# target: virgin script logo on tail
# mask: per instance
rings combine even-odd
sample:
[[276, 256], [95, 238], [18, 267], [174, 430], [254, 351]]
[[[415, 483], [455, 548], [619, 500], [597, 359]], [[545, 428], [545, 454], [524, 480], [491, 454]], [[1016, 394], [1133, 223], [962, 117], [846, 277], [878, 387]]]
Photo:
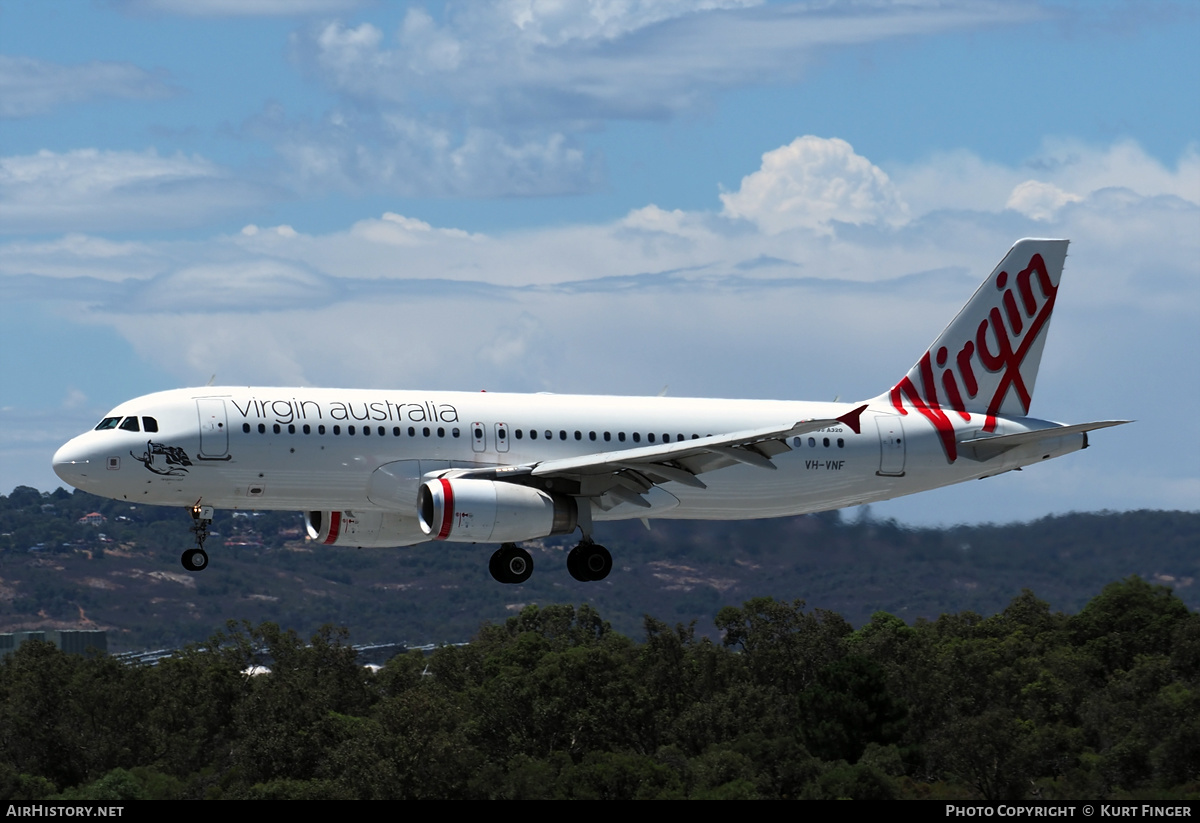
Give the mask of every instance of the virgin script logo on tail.
[[[1022, 414], [1027, 413], [1031, 402], [1031, 392], [1022, 373], [1022, 365], [1052, 313], [1058, 289], [1052, 281], [1042, 256], [1034, 253], [1026, 267], [1016, 275], [1015, 290], [1009, 286], [1009, 273], [1001, 270], [994, 279], [998, 297], [978, 326], [973, 339], [966, 339], [953, 357], [941, 337], [922, 357], [915, 368], [890, 390], [891, 403], [901, 415], [907, 415], [906, 403], [927, 418], [938, 432], [948, 461], [952, 463], [957, 459], [956, 440], [952, 424], [944, 409], [957, 412], [963, 421], [970, 421], [972, 412], [987, 415], [983, 431], [995, 431], [997, 415], [1010, 391], [1015, 392]], [[921, 388], [917, 388], [912, 378], [914, 372], [919, 373]], [[1036, 374], [1036, 361], [1029, 376]]]

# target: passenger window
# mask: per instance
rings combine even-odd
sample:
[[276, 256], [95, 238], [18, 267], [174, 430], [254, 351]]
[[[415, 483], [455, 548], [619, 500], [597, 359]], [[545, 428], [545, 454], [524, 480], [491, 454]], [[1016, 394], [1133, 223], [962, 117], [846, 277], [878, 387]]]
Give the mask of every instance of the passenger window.
[[837, 444], [839, 448], [843, 448], [844, 446], [844, 439], [842, 438], [838, 438], [837, 440]]
[[322, 435], [326, 434], [326, 429], [323, 423], [318, 426], [318, 434]]
[[640, 433], [636, 432], [632, 433], [632, 438], [634, 442], [640, 442]]
[[143, 431], [150, 433], [157, 433], [159, 428], [155, 417], [143, 416], [142, 419]]
[[823, 446], [825, 447], [829, 447], [830, 443], [830, 441], [828, 437], [824, 437], [826, 438], [823, 438]]
[[279, 423], [273, 425], [273, 433], [276, 434], [280, 434], [281, 432], [281, 427]]
[[648, 433], [648, 442], [653, 443], [655, 442], [655, 434], [651, 432], [652, 433]]
[[618, 435], [618, 439], [620, 442], [624, 442], [626, 440], [626, 436], [624, 432], [619, 432]]
[[137, 417], [133, 416], [124, 418], [126, 419], [121, 423], [119, 429], [127, 431], [136, 432], [140, 431]]
[[121, 419], [120, 417], [109, 417], [104, 419], [99, 423], [98, 423], [94, 430], [109, 430], [117, 427]]
[[606, 430], [603, 434], [603, 439], [607, 442], [611, 441], [611, 433], [607, 431]]
[[290, 434], [294, 434], [296, 433], [296, 429], [295, 424], [289, 424], [288, 427], [288, 433]]
[[257, 425], [258, 433], [263, 434], [265, 433], [266, 429], [266, 428], [265, 424], [261, 423]]
[[250, 433], [251, 431], [251, 427], [249, 423], [244, 423], [243, 426], [243, 432], [246, 433]]
[[333, 434], [336, 435], [340, 435], [341, 433], [341, 429], [340, 425], [334, 425], [333, 428]]
[[815, 438], [813, 437], [809, 437], [808, 439], [808, 443], [809, 447], [815, 447], [816, 443]]

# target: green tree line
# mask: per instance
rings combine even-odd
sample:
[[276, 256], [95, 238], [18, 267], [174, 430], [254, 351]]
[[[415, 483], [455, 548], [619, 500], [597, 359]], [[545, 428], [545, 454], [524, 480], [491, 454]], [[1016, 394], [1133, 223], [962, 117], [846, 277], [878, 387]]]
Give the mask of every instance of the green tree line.
[[1167, 589], [1132, 578], [1110, 585], [1075, 616], [1054, 613], [1028, 590], [992, 618], [965, 612], [911, 625], [883, 612], [857, 630], [836, 613], [765, 598], [723, 608], [715, 618], [723, 640], [698, 639], [692, 627], [646, 618], [640, 643], [618, 633], [590, 606], [530, 606], [501, 625], [485, 625], [469, 644], [400, 655], [375, 672], [357, 664], [345, 630], [326, 628], [307, 641], [272, 624], [234, 626], [153, 666], [126, 665], [111, 657], [67, 656], [48, 644], [28, 642], [0, 665], [0, 795], [4, 800], [178, 798], [974, 798], [992, 801], [1074, 798], [1196, 798], [1200, 793], [1200, 618]]

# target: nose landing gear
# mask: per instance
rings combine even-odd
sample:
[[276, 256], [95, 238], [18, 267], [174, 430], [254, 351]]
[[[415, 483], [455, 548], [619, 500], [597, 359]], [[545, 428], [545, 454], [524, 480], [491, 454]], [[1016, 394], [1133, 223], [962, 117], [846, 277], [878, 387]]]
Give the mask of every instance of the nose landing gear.
[[204, 549], [204, 544], [208, 536], [208, 528], [212, 521], [214, 511], [211, 506], [203, 506], [198, 503], [191, 507], [190, 512], [194, 522], [191, 529], [196, 539], [197, 548], [184, 551], [181, 557], [181, 563], [186, 570], [192, 572], [202, 571], [208, 566], [209, 560], [208, 556]]

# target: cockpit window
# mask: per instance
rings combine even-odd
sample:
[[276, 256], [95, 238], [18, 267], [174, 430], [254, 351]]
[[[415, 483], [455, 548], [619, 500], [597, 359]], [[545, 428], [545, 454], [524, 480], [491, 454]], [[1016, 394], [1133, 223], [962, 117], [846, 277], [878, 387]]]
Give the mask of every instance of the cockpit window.
[[155, 417], [143, 416], [142, 419], [142, 424], [144, 432], [154, 433], [158, 432], [158, 425]]
[[94, 430], [106, 430], [116, 428], [121, 418], [119, 417], [106, 417], [96, 426]]
[[122, 430], [136, 432], [140, 431], [137, 416], [130, 416], [125, 418], [119, 427]]

